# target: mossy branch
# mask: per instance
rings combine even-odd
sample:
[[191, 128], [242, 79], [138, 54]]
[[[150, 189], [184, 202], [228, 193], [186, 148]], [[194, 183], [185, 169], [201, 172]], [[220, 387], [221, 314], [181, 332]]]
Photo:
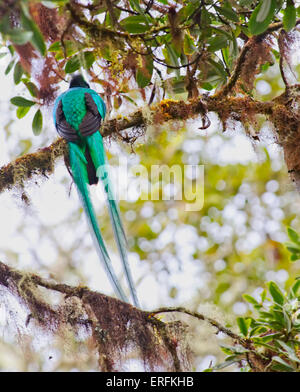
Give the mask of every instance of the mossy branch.
[[[99, 368], [103, 371], [116, 371], [121, 363], [120, 359], [124, 353], [135, 352], [136, 356], [141, 358], [145, 366], [150, 370], [154, 370], [156, 366], [162, 366], [169, 371], [186, 371], [190, 369], [189, 352], [188, 346], [184, 343], [186, 326], [180, 322], [163, 322], [153, 317], [152, 313], [143, 311], [119, 300], [91, 290], [86, 287], [75, 287], [46, 280], [35, 274], [16, 270], [1, 262], [0, 263], [0, 286], [6, 287], [29, 311], [25, 327], [34, 321], [39, 323], [33, 327], [39, 326], [52, 332], [61, 334], [65, 328], [68, 332], [68, 336], [70, 340], [70, 326], [75, 336], [82, 327], [93, 337], [98, 355]], [[39, 287], [58, 292], [62, 294], [59, 305], [52, 305], [50, 298], [44, 290], [41, 294]]]
[[[7, 287], [11, 286], [12, 282], [14, 282], [15, 286], [19, 286], [19, 282], [26, 281], [28, 285], [30, 283], [36, 286], [40, 286], [50, 290], [57, 291], [68, 297], [73, 296], [77, 297], [81, 299], [86, 295], [92, 291], [88, 288], [82, 286], [76, 287], [49, 281], [40, 277], [39, 275], [31, 273], [18, 271], [0, 261], [0, 285]], [[131, 305], [125, 303], [122, 303], [124, 307], [128, 307], [128, 311], [137, 311], [141, 313], [147, 322], [157, 324], [158, 319], [154, 318], [157, 314], [164, 313], [177, 312], [186, 314], [203, 321], [206, 321], [213, 326], [217, 328], [218, 332], [222, 332], [234, 340], [238, 341], [239, 343], [246, 344], [246, 340], [241, 337], [222, 325], [217, 321], [197, 312], [191, 311], [182, 307], [164, 307], [151, 311], [145, 311], [135, 308]], [[106, 298], [107, 301], [112, 301], [120, 304], [121, 300], [106, 296], [103, 294], [92, 292], [95, 294], [103, 299]]]
[[[44, 279], [37, 274], [19, 271], [5, 264], [0, 261], [0, 285], [4, 286], [24, 304], [30, 311], [26, 321], [26, 328], [33, 319], [41, 326], [53, 332], [60, 330], [64, 327], [72, 327], [75, 335], [78, 328], [83, 327], [89, 330], [95, 341], [99, 357], [99, 366], [102, 371], [114, 371], [117, 358], [130, 342], [138, 348], [141, 356], [150, 368], [154, 369], [155, 365], [168, 366], [170, 370], [175, 371], [188, 370], [190, 365], [188, 344], [185, 342], [187, 325], [180, 321], [164, 322], [156, 315], [163, 313], [179, 313], [191, 316], [201, 321], [205, 321], [215, 328], [229, 337], [236, 343], [248, 350], [247, 362], [253, 371], [265, 371], [265, 362], [259, 352], [256, 351], [250, 339], [242, 337], [212, 318], [195, 311], [190, 310], [183, 307], [164, 307], [151, 311], [143, 311], [119, 300], [91, 290], [83, 286], [76, 287], [58, 283]], [[63, 294], [60, 306], [55, 307], [47, 301], [47, 294], [40, 295], [39, 287]]]
[[[202, 120], [202, 125], [207, 123], [207, 112], [212, 111], [218, 113], [223, 123], [234, 113], [236, 119], [238, 118], [242, 119], [247, 114], [251, 113], [268, 115], [272, 115], [273, 102], [259, 102], [247, 97], [242, 98], [238, 97], [225, 97], [217, 95], [215, 96], [204, 96], [192, 100], [186, 101], [164, 100], [157, 104], [153, 105], [148, 108], [142, 108], [125, 117], [116, 118], [106, 121], [101, 130], [104, 137], [112, 136], [120, 138], [129, 143], [131, 142], [131, 138], [121, 133], [128, 128], [141, 128], [151, 125], [158, 125], [168, 121], [183, 121], [201, 116]], [[46, 176], [52, 174], [55, 166], [55, 161], [62, 156], [67, 156], [67, 145], [65, 141], [60, 138], [50, 145], [35, 152], [22, 156], [0, 169], [0, 192], [12, 188], [16, 186], [23, 187], [25, 182], [37, 175]], [[132, 139], [136, 139], [133, 135]]]

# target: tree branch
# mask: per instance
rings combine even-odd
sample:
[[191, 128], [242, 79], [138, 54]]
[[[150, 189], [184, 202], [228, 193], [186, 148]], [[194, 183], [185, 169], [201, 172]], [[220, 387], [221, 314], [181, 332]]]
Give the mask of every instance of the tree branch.
[[[90, 329], [98, 345], [99, 353], [102, 357], [101, 367], [112, 371], [110, 363], [103, 363], [103, 354], [109, 349], [115, 352], [112, 346], [117, 342], [107, 339], [108, 333], [113, 337], [115, 332], [125, 335], [123, 341], [119, 335], [120, 344], [126, 346], [127, 340], [132, 333], [132, 339], [137, 339], [134, 343], [144, 350], [144, 356], [150, 355], [149, 348], [153, 356], [153, 351], [157, 350], [157, 332], [161, 337], [165, 348], [172, 357], [174, 370], [179, 371], [183, 370], [182, 364], [178, 357], [178, 347], [181, 341], [184, 325], [180, 322], [163, 322], [154, 316], [160, 313], [179, 312], [193, 316], [200, 320], [208, 321], [213, 326], [244, 346], [246, 341], [216, 321], [199, 313], [190, 311], [182, 307], [174, 308], [165, 307], [152, 311], [143, 311], [119, 300], [90, 290], [86, 287], [75, 287], [46, 280], [35, 274], [16, 270], [1, 262], [0, 263], [0, 284], [6, 288], [25, 303], [31, 313], [27, 316], [26, 327], [34, 319], [49, 329], [55, 330], [60, 324], [70, 324], [75, 329], [83, 325]], [[38, 287], [58, 292], [64, 295], [63, 303], [57, 309], [47, 302], [47, 295], [39, 296]], [[70, 302], [66, 305], [67, 298], [77, 298], [77, 302], [73, 302], [74, 310], [70, 306]], [[126, 330], [122, 332], [122, 323], [127, 325], [130, 319], [130, 325]], [[145, 347], [145, 338], [152, 347]], [[135, 328], [135, 331], [128, 332], [128, 328]], [[78, 300], [83, 307], [78, 309]], [[102, 332], [99, 337], [99, 327]], [[116, 320], [117, 315], [120, 320]], [[142, 330], [147, 332], [141, 333]]]
[[167, 307], [162, 307], [150, 313], [152, 315], [160, 314], [161, 313], [165, 313], [176, 312], [186, 314], [198, 319], [199, 320], [207, 321], [207, 322], [218, 330], [218, 332], [222, 332], [234, 340], [238, 342], [242, 345], [244, 346], [248, 344], [247, 340], [236, 334], [229, 329], [225, 327], [215, 320], [197, 312], [193, 311], [191, 311], [183, 307], [173, 307], [175, 308]]
[[[119, 137], [130, 144], [131, 138], [122, 136], [121, 131], [131, 128], [145, 127], [149, 125], [158, 125], [168, 121], [183, 121], [201, 116], [204, 124], [207, 123], [207, 112], [212, 111], [217, 113], [223, 123], [234, 114], [234, 118], [244, 120], [246, 115], [255, 114], [263, 114], [267, 116], [272, 115], [274, 102], [261, 102], [253, 100], [248, 97], [225, 97], [218, 95], [213, 96], [205, 96], [187, 101], [164, 100], [157, 104], [147, 107], [139, 109], [128, 116], [109, 120], [104, 123], [101, 131], [104, 137], [113, 136]], [[15, 186], [24, 187], [25, 181], [30, 179], [36, 175], [47, 176], [52, 174], [54, 170], [56, 160], [64, 155], [67, 159], [67, 144], [61, 137], [49, 146], [41, 149], [33, 153], [24, 155], [0, 169], [0, 193]], [[137, 139], [134, 134], [131, 139]]]
[[[181, 307], [164, 307], [151, 311], [143, 311], [119, 300], [91, 290], [87, 287], [81, 286], [76, 287], [58, 283], [44, 279], [37, 274], [19, 271], [5, 264], [0, 261], [0, 285], [6, 287], [10, 292], [21, 300], [30, 310], [25, 324], [26, 328], [32, 320], [36, 320], [39, 324], [55, 333], [56, 329], [62, 330], [63, 326], [71, 326], [76, 334], [77, 329], [83, 326], [90, 331], [96, 343], [99, 357], [99, 365], [102, 371], [115, 371], [113, 364], [116, 355], [120, 355], [120, 349], [125, 348], [129, 340], [138, 347], [145, 361], [152, 365], [168, 365], [166, 358], [171, 359], [173, 371], [187, 370], [187, 357], [189, 349], [184, 341], [187, 325], [179, 321], [171, 322], [164, 322], [154, 316], [163, 313], [179, 313], [191, 316], [199, 320], [208, 322], [212, 326], [216, 328], [218, 332], [222, 332], [246, 349], [249, 354], [247, 359], [252, 370], [259, 371], [265, 368], [265, 363], [262, 357], [254, 348], [251, 340], [238, 335], [215, 320], [200, 313]], [[58, 292], [64, 296], [58, 308], [48, 303], [46, 294], [40, 295], [38, 287]], [[178, 349], [182, 350], [179, 359]], [[165, 350], [163, 357], [161, 350]]]
[[[106, 371], [114, 371], [122, 351], [132, 349], [134, 345], [139, 351], [143, 361], [151, 368], [162, 366], [171, 371], [177, 371], [188, 370], [189, 361], [187, 357], [189, 351], [184, 343], [185, 331], [186, 327], [180, 322], [171, 322], [165, 323], [155, 318], [148, 312], [143, 311], [119, 300], [90, 290], [86, 287], [74, 287], [64, 284], [59, 284], [48, 281], [33, 273], [25, 273], [12, 268], [0, 261], [0, 285], [4, 286], [28, 308], [30, 312], [25, 323], [26, 328], [32, 319], [37, 321], [39, 325], [53, 332], [57, 331], [62, 332], [63, 328], [67, 328], [69, 334], [71, 325], [75, 335], [79, 328], [83, 327], [90, 332], [97, 346], [100, 369]], [[44, 291], [42, 296], [37, 287], [39, 287], [58, 292], [65, 295], [58, 306], [52, 305]]]

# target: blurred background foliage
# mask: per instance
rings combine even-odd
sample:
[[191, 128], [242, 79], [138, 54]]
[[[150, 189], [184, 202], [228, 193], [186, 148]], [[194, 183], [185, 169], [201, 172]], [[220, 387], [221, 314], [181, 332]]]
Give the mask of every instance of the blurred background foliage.
[[[286, 227], [291, 226], [300, 232], [300, 199], [288, 177], [281, 153], [264, 123], [262, 127], [264, 142], [254, 142], [245, 136], [242, 128], [223, 133], [217, 117], [211, 112], [212, 127], [204, 131], [197, 130], [197, 120], [178, 125], [176, 132], [166, 124], [162, 129], [151, 128], [133, 147], [134, 153], [126, 143], [106, 142], [114, 175], [120, 170], [119, 165], [123, 158], [127, 164], [128, 178], [128, 200], [121, 200], [120, 205], [129, 241], [130, 256], [139, 295], [145, 308], [152, 309], [158, 306], [175, 306], [184, 305], [193, 310], [202, 312], [236, 329], [235, 317], [248, 315], [251, 309], [242, 297], [245, 292], [256, 297], [263, 291], [266, 282], [272, 280], [284, 288], [291, 285], [299, 270], [299, 262], [291, 263], [288, 252], [282, 244], [287, 240]], [[70, 179], [62, 161], [51, 178], [28, 185], [29, 206], [22, 202], [18, 191], [1, 194], [1, 211], [9, 228], [2, 225], [1, 260], [17, 268], [24, 268], [69, 284], [85, 284], [98, 290], [110, 293], [109, 285], [101, 279], [101, 271], [73, 187], [69, 199]], [[16, 336], [30, 334], [19, 320], [13, 328], [14, 318], [5, 311], [1, 319], [3, 348], [0, 352], [2, 370], [65, 370], [76, 369], [85, 370], [98, 367], [92, 355], [84, 350], [85, 346], [61, 349], [54, 343], [49, 347], [40, 341], [36, 345], [40, 345], [49, 357], [40, 358], [30, 338], [20, 352], [13, 343]], [[181, 165], [183, 173], [185, 165], [204, 165], [204, 205], [200, 211], [189, 212], [185, 211], [186, 201], [168, 200], [146, 200], [145, 181], [139, 181], [132, 171], [138, 163], [144, 165], [150, 174], [151, 165]], [[47, 127], [38, 140], [30, 133], [30, 117], [27, 124], [14, 119], [13, 107], [9, 105], [10, 111], [5, 113], [2, 138], [7, 162], [53, 140], [54, 131], [52, 126]], [[218, 344], [227, 340], [219, 333], [216, 338], [212, 328], [191, 320], [191, 347], [194, 352], [196, 371], [222, 361], [223, 356]], [[115, 252], [109, 218], [98, 190], [93, 193], [102, 230], [111, 250]], [[272, 68], [272, 94], [276, 95], [281, 88], [278, 69], [275, 76]], [[176, 184], [171, 182], [160, 185], [167, 195]], [[269, 82], [271, 76], [266, 72], [257, 79]], [[1, 102], [1, 111], [5, 112], [8, 102]], [[139, 194], [140, 185], [143, 191]], [[114, 260], [118, 263], [116, 254]]]
[[[121, 176], [128, 177], [128, 199], [124, 200], [120, 194], [120, 206], [129, 242], [130, 258], [139, 297], [144, 308], [151, 309], [160, 306], [185, 306], [192, 310], [201, 312], [237, 331], [236, 318], [251, 315], [252, 306], [243, 299], [245, 292], [258, 300], [268, 281], [272, 280], [285, 290], [292, 285], [299, 271], [300, 261], [291, 263], [289, 253], [283, 244], [287, 239], [286, 228], [290, 226], [300, 233], [300, 198], [289, 179], [282, 155], [268, 123], [262, 120], [255, 132], [260, 134], [260, 142], [249, 138], [241, 124], [232, 120], [225, 131], [216, 114], [210, 112], [211, 127], [201, 131], [197, 120], [148, 127], [145, 133], [132, 146], [112, 140], [105, 140], [113, 175], [121, 170]], [[85, 285], [111, 295], [109, 284], [103, 278], [77, 197], [62, 160], [56, 167], [55, 174], [48, 179], [38, 179], [27, 186], [28, 205], [22, 199], [18, 189], [0, 194], [1, 235], [0, 242], [0, 260], [14, 267], [33, 271], [45, 277], [52, 277], [59, 282]], [[26, 314], [14, 299], [1, 288], [0, 292], [6, 299], [0, 304], [0, 370], [97, 370], [97, 365], [91, 343], [78, 339], [63, 345], [67, 331], [60, 336], [50, 337], [46, 331], [35, 334], [35, 329], [25, 325]], [[1, 164], [5, 164], [20, 156], [52, 142], [55, 137], [49, 107], [42, 107], [44, 117], [42, 134], [41, 116], [22, 109], [17, 114], [21, 120], [16, 119], [16, 102], [9, 103], [10, 97], [22, 95], [41, 98], [34, 90], [29, 75], [17, 68], [12, 72], [7, 71], [11, 60], [4, 57], [0, 60], [3, 91], [0, 102], [1, 118]], [[200, 211], [187, 212], [185, 200], [145, 200], [150, 178], [144, 178], [142, 182], [143, 193], [139, 194], [140, 183], [133, 172], [136, 164], [144, 165], [150, 174], [152, 165], [180, 165], [185, 176], [192, 177], [185, 165], [204, 165], [204, 205]], [[229, 340], [222, 333], [216, 334], [211, 327], [198, 321], [188, 320], [190, 326], [189, 343], [193, 352], [193, 366], [197, 372], [222, 361], [225, 357], [218, 345]], [[257, 100], [269, 100], [282, 93], [284, 87], [277, 62], [263, 67], [257, 76], [252, 94]], [[141, 90], [150, 80], [146, 81], [138, 77], [139, 88], [132, 88], [129, 94], [121, 92], [116, 85], [114, 94], [106, 96], [108, 102], [114, 96], [114, 103], [108, 104], [115, 116], [132, 112], [151, 92]], [[210, 39], [208, 46], [217, 45], [211, 52], [224, 49], [220, 57], [219, 77], [201, 81], [199, 88], [211, 90], [221, 83], [220, 78], [226, 71], [226, 51], [230, 44], [228, 34], [212, 28], [215, 33]], [[114, 256], [114, 262], [118, 263], [108, 216], [99, 190], [92, 190], [101, 228]], [[218, 16], [212, 11], [213, 18], [228, 17], [234, 24], [235, 15], [230, 7], [242, 2], [250, 11], [261, 2], [245, 1], [224, 3]], [[74, 60], [66, 62], [57, 44], [52, 49], [62, 63], [66, 73], [76, 71], [81, 65]], [[187, 98], [188, 91], [173, 88], [167, 91], [167, 97], [174, 99]], [[172, 195], [180, 183], [160, 183], [161, 191]], [[124, 364], [124, 369], [140, 369], [133, 357]], [[143, 17], [138, 24], [142, 33], [149, 17]], [[187, 35], [183, 64], [190, 53], [186, 44], [192, 45]], [[38, 42], [32, 42], [43, 55], [45, 48]], [[137, 1], [131, 1], [134, 12], [139, 13]], [[101, 81], [105, 96], [109, 92], [108, 85]], [[190, 12], [195, 11], [196, 2], [190, 1]], [[174, 71], [169, 70], [175, 81], [180, 82]], [[98, 78], [90, 72], [89, 77], [96, 83]], [[22, 38], [32, 40], [35, 32]], [[168, 0], [160, 0], [158, 4], [167, 5]], [[18, 108], [31, 107], [23, 102]], [[108, 16], [104, 23], [111, 28]], [[234, 30], [237, 36], [240, 32], [235, 24]], [[166, 62], [171, 55], [164, 52]], [[132, 27], [127, 18], [127, 30]], [[70, 48], [69, 58], [75, 54]], [[34, 122], [34, 135], [30, 130]], [[118, 101], [118, 93], [124, 98]]]

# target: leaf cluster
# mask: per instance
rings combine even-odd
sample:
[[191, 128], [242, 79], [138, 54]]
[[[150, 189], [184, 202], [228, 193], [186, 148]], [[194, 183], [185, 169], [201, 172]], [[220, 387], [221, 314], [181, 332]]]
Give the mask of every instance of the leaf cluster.
[[[227, 355], [225, 361], [214, 368], [217, 370], [222, 369], [235, 363], [246, 370], [263, 371], [296, 372], [300, 372], [300, 342], [299, 338], [300, 334], [300, 280], [296, 279], [295, 283], [291, 287], [288, 292], [283, 291], [275, 282], [271, 281], [267, 284], [268, 290], [264, 289], [260, 295], [259, 299], [247, 294], [243, 295], [244, 299], [257, 313], [256, 317], [249, 316], [236, 318], [242, 339], [232, 346], [221, 346], [222, 351]], [[288, 235], [293, 243], [298, 243], [299, 239], [298, 235], [293, 229], [289, 228]], [[287, 244], [288, 249], [292, 246]], [[295, 254], [293, 249], [292, 255]]]

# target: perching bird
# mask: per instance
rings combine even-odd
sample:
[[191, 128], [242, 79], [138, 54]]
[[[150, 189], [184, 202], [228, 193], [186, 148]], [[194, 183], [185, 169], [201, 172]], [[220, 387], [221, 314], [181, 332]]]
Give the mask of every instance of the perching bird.
[[117, 295], [121, 300], [128, 302], [123, 290], [116, 276], [99, 228], [94, 210], [89, 193], [88, 185], [97, 184], [99, 176], [103, 182], [107, 198], [109, 210], [115, 237], [134, 304], [138, 307], [138, 302], [129, 266], [127, 255], [127, 243], [117, 204], [113, 194], [111, 184], [108, 175], [108, 169], [106, 156], [103, 145], [102, 137], [99, 130], [101, 123], [105, 116], [106, 110], [105, 104], [100, 96], [94, 90], [90, 89], [88, 84], [81, 75], [74, 75], [70, 83], [69, 89], [63, 93], [56, 99], [53, 112], [55, 124], [58, 134], [68, 141], [70, 167], [72, 176], [77, 187], [78, 193], [85, 211], [99, 257], [103, 264], [114, 288]]

